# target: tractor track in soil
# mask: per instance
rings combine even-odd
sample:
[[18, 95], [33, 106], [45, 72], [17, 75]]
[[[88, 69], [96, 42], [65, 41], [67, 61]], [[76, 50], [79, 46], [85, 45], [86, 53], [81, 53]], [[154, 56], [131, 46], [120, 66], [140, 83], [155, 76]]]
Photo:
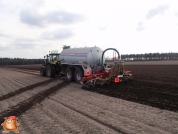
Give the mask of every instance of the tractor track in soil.
[[[48, 96], [52, 94], [58, 90], [59, 90], [65, 86], [69, 85], [68, 84], [68, 82], [64, 81], [63, 82], [52, 87], [41, 92], [39, 92], [33, 96], [26, 100], [16, 105], [11, 107], [7, 110], [0, 112], [0, 122], [2, 122], [5, 120], [2, 118], [7, 117], [10, 115], [14, 115], [19, 116], [25, 112], [30, 109], [35, 105], [41, 102], [46, 98], [48, 98]], [[1, 97], [0, 98], [2, 100], [7, 99], [11, 97], [31, 89], [36, 87], [41, 86], [45, 84], [50, 83], [52, 81], [54, 81], [54, 79], [50, 79], [50, 80], [46, 82], [47, 81], [39, 83], [29, 86], [28, 86], [24, 88], [22, 88], [12, 93], [10, 93]]]
[[56, 81], [56, 79], [51, 79], [41, 82], [31, 85], [21, 88], [13, 92], [11, 92], [5, 95], [1, 96], [0, 97], [0, 101], [7, 99], [14, 96], [22, 93], [32, 89], [40, 86], [45, 85], [51, 82]]

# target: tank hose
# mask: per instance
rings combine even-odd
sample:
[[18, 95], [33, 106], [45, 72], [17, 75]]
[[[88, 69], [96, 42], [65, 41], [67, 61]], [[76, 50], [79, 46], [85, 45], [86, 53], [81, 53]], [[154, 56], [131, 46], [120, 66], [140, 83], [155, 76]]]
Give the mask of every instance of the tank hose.
[[95, 86], [97, 81], [100, 81], [102, 86], [103, 84], [107, 83], [106, 82], [111, 80], [113, 78], [119, 75], [121, 71], [122, 73], [123, 71], [123, 64], [121, 64], [117, 62], [116, 61], [111, 69], [110, 73], [109, 74], [106, 78], [103, 78], [97, 77], [86, 82], [85, 85], [86, 85], [93, 82], [94, 86]]

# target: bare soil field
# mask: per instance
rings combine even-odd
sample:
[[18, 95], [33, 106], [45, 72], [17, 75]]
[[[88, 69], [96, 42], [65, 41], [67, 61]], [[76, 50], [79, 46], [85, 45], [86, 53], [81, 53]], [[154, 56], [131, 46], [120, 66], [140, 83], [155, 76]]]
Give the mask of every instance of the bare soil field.
[[[0, 124], [5, 120], [2, 118], [12, 115], [16, 115], [20, 124], [19, 129], [20, 133], [28, 134], [35, 133], [49, 133], [53, 134], [60, 133], [121, 133], [125, 134], [146, 133], [178, 133], [178, 65], [156, 65], [141, 65], [125, 64], [125, 70], [129, 70], [132, 71], [134, 77], [134, 81], [130, 83], [122, 83], [110, 85], [106, 85], [94, 88], [86, 88], [79, 84], [66, 82], [65, 79], [57, 76], [54, 79], [38, 76], [40, 65], [22, 66], [16, 66], [12, 68], [4, 68], [0, 68]], [[4, 130], [0, 126], [0, 131]]]
[[[95, 92], [102, 94], [131, 101], [156, 107], [163, 109], [174, 111], [178, 112], [178, 67], [177, 62], [174, 61], [175, 66], [174, 64], [173, 66], [173, 61], [161, 61], [157, 62], [153, 61], [146, 63], [145, 61], [141, 62], [136, 62], [135, 61], [134, 66], [132, 62], [125, 64], [125, 70], [131, 70], [134, 78], [134, 82], [130, 83], [120, 83], [116, 85], [107, 85], [90, 89], [84, 88], [82, 89]], [[9, 67], [15, 68], [22, 69], [27, 71], [27, 73], [30, 73], [34, 70], [38, 70], [38, 72], [41, 65], [22, 65], [20, 66], [11, 66]], [[166, 64], [168, 63], [172, 63], [168, 65], [166, 65]], [[161, 65], [157, 64], [160, 63]], [[142, 65], [139, 64], [142, 63]], [[147, 65], [144, 64], [149, 64]]]

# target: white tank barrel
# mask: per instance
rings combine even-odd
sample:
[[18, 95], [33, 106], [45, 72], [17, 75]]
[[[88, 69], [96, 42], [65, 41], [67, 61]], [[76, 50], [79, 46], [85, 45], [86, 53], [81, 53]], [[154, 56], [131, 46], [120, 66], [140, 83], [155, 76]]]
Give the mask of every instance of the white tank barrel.
[[[63, 65], [64, 63], [69, 64], [80, 64], [78, 63], [83, 62], [87, 64], [92, 66], [95, 65], [100, 64], [102, 63], [101, 59], [102, 55], [103, 52], [101, 48], [97, 47], [87, 47], [83, 48], [68, 48], [63, 50], [60, 55], [60, 60], [61, 58]], [[105, 58], [102, 59], [104, 59], [103, 63], [105, 63]]]

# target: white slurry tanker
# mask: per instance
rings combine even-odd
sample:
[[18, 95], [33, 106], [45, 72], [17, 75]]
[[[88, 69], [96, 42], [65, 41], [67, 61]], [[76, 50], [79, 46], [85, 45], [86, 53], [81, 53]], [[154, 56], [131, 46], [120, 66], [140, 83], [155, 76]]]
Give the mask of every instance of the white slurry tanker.
[[[62, 51], [60, 54], [56, 52], [57, 53], [52, 53], [48, 55], [45, 61], [42, 65], [40, 70], [40, 74], [44, 76], [53, 77], [58, 74], [65, 75], [67, 81], [75, 81], [78, 83], [89, 85], [94, 85], [98, 84], [102, 85], [106, 83], [110, 83], [113, 82], [117, 83], [123, 81], [129, 81], [132, 79], [132, 75], [130, 71], [125, 71], [124, 68], [123, 62], [120, 61], [120, 56], [119, 52], [115, 49], [113, 48], [109, 48], [103, 51], [101, 48], [95, 46], [95, 47], [74, 48], [70, 48], [70, 46], [64, 46]], [[104, 53], [108, 50], [113, 50], [117, 52], [118, 56], [118, 60], [117, 62], [113, 62], [113, 65], [107, 65], [105, 62]]]

